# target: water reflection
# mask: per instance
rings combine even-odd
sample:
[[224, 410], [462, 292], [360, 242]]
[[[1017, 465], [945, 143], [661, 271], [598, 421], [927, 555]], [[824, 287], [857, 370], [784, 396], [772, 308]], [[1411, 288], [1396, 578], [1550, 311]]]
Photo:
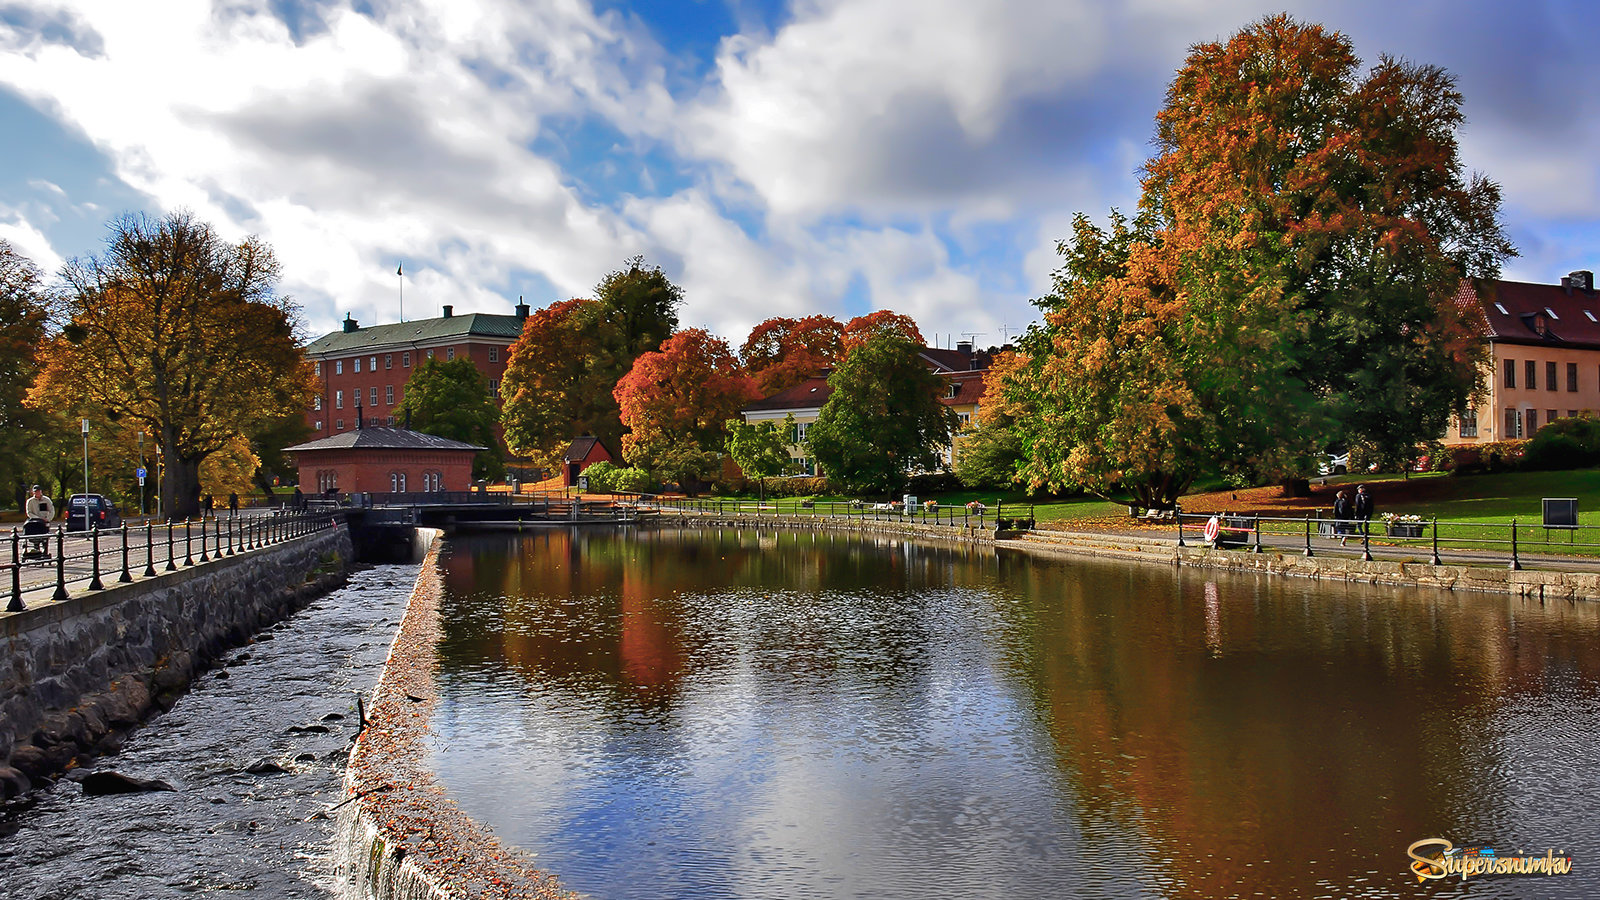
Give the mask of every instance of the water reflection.
[[[1600, 882], [1581, 874], [1600, 848], [1586, 814], [1600, 797], [1600, 753], [1589, 738], [1600, 725], [1600, 616], [1594, 606], [1427, 594], [1073, 562], [828, 535], [655, 530], [631, 535], [563, 531], [457, 540], [448, 549], [436, 765], [464, 806], [581, 890], [603, 897], [1078, 896], [1414, 896], [1403, 848], [1423, 836], [1574, 853], [1578, 873], [1563, 879], [1489, 881], [1467, 889], [1486, 896], [1592, 896]], [[1430, 896], [1462, 893], [1455, 883], [1423, 886]]]

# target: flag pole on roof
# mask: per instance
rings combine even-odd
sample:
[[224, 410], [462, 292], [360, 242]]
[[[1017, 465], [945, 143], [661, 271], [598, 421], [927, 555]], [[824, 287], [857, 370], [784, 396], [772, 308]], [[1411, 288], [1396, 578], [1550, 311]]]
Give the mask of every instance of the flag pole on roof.
[[399, 279], [399, 322], [405, 322], [403, 308], [403, 260], [397, 267], [397, 275]]

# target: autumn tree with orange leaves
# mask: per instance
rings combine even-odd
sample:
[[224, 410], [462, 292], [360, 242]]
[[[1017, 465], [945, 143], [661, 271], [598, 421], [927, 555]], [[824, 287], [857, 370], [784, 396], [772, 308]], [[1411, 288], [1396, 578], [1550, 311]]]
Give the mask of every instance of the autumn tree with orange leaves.
[[909, 316], [889, 310], [880, 310], [851, 319], [845, 326], [842, 337], [842, 341], [846, 350], [863, 344], [875, 335], [894, 334], [920, 347], [925, 344], [925, 340], [915, 321]]
[[802, 318], [772, 317], [756, 325], [739, 351], [740, 358], [763, 396], [770, 396], [812, 377], [837, 363], [841, 350], [844, 327], [838, 320], [826, 315], [813, 315]]
[[166, 461], [160, 488], [164, 511], [181, 518], [198, 512], [201, 463], [241, 438], [277, 424], [285, 411], [306, 409], [316, 392], [316, 379], [296, 337], [298, 307], [275, 291], [279, 267], [269, 247], [252, 237], [235, 244], [223, 240], [207, 225], [180, 211], [159, 219], [128, 215], [113, 222], [105, 255], [71, 262], [63, 272], [67, 287], [57, 312], [60, 332], [40, 354], [45, 364], [28, 400], [36, 408], [86, 415], [108, 428], [149, 431]]
[[1114, 213], [1107, 230], [1078, 215], [1050, 296], [1037, 301], [1046, 319], [1021, 342], [1026, 361], [1007, 376], [1001, 392], [1019, 411], [1015, 426], [1025, 454], [1020, 473], [1035, 486], [1074, 486], [1152, 507], [1170, 507], [1200, 472], [1219, 471], [1254, 480], [1296, 474], [1309, 454], [1331, 443], [1365, 444], [1390, 461], [1407, 457], [1418, 443], [1435, 438], [1476, 388], [1482, 349], [1469, 312], [1451, 302], [1462, 279], [1497, 277], [1500, 262], [1515, 253], [1498, 220], [1500, 189], [1482, 176], [1465, 174], [1456, 149], [1462, 99], [1444, 70], [1385, 57], [1363, 74], [1346, 37], [1281, 15], [1252, 24], [1226, 42], [1196, 45], [1174, 80], [1157, 121], [1158, 154], [1147, 163], [1138, 215], [1130, 220]]
[[621, 440], [626, 461], [651, 473], [658, 480], [676, 482], [683, 486], [714, 477], [727, 436], [725, 423], [759, 394], [752, 379], [742, 371], [726, 342], [701, 329], [689, 329], [676, 333], [662, 343], [660, 351], [642, 354], [614, 390], [623, 423], [631, 430]]
[[596, 299], [574, 299], [555, 303], [532, 313], [524, 323], [523, 332], [512, 347], [501, 389], [504, 400], [501, 416], [506, 443], [513, 453], [533, 458], [537, 464], [553, 467], [574, 436], [593, 435], [615, 452], [622, 430], [613, 393], [618, 375], [609, 348], [616, 345]]

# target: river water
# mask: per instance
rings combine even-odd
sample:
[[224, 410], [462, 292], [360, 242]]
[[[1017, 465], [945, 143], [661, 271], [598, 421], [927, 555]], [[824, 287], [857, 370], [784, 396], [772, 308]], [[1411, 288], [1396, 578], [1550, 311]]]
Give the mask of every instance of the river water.
[[[178, 791], [101, 797], [86, 797], [75, 782], [64, 780], [0, 814], [0, 897], [34, 900], [141, 900], [198, 895], [273, 898], [328, 898], [335, 885], [331, 855], [335, 822], [321, 812], [340, 799], [346, 747], [356, 730], [354, 692], [374, 685], [417, 576], [417, 565], [386, 565], [358, 571], [345, 587], [322, 598], [227, 656], [225, 667], [202, 675], [174, 707], [128, 737], [120, 754], [99, 759], [90, 767], [169, 782]], [[284, 773], [253, 775], [242, 771], [260, 760], [277, 764]]]
[[[446, 596], [432, 762], [465, 810], [594, 898], [1261, 897], [1600, 897], [1600, 606], [1413, 591], [1075, 560], [833, 535], [659, 529], [631, 533], [572, 531], [453, 539], [443, 550]], [[1430, 836], [1510, 852], [1571, 854], [1573, 875], [1419, 883], [1406, 872], [1408, 844]]]

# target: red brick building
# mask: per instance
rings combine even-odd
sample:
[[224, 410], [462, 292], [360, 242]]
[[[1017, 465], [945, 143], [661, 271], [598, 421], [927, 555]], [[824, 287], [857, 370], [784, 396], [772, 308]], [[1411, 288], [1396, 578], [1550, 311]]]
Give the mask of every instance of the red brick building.
[[359, 493], [467, 491], [472, 488], [472, 465], [475, 454], [486, 448], [420, 432], [388, 427], [361, 427], [284, 449], [295, 456], [299, 471], [299, 484], [305, 493]]
[[315, 437], [327, 437], [356, 428], [358, 407], [368, 423], [396, 426], [396, 409], [405, 396], [406, 385], [413, 370], [429, 357], [444, 360], [469, 357], [488, 382], [497, 404], [501, 402], [499, 389], [509, 357], [510, 348], [519, 336], [530, 309], [525, 303], [519, 303], [513, 316], [478, 313], [456, 316], [451, 306], [443, 306], [443, 317], [364, 327], [347, 316], [342, 329], [312, 341], [304, 350], [316, 369], [321, 388], [306, 416]]
[[570, 487], [577, 485], [579, 476], [588, 467], [600, 462], [612, 462], [616, 459], [597, 438], [589, 436], [575, 438], [563, 456], [564, 483]]

